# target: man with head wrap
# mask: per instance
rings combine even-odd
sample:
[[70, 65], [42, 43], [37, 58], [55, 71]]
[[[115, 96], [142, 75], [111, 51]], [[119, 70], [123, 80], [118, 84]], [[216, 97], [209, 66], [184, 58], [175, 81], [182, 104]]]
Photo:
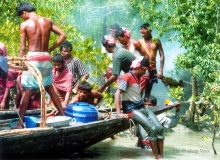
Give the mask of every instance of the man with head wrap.
[[147, 59], [149, 59], [149, 56], [147, 52], [145, 51], [140, 42], [131, 38], [131, 34], [129, 30], [125, 28], [118, 28], [115, 33], [115, 36], [117, 39], [122, 45], [122, 47], [134, 54], [136, 58], [142, 59], [144, 57]]
[[126, 74], [129, 71], [131, 63], [135, 58], [135, 56], [130, 52], [125, 49], [117, 47], [116, 44], [116, 40], [110, 35], [108, 35], [103, 37], [102, 43], [106, 50], [107, 51], [110, 53], [113, 53], [113, 59], [112, 64], [113, 62], [112, 74], [110, 78], [101, 86], [98, 89], [99, 92], [103, 92], [104, 91], [106, 87], [110, 86], [118, 77], [122, 69]]
[[[159, 121], [155, 115], [150, 109], [146, 108], [145, 109], [144, 103], [141, 96], [140, 89], [140, 82], [142, 77], [145, 73], [146, 71], [149, 67], [149, 61], [145, 58], [141, 59], [143, 60], [135, 59], [130, 66], [131, 70], [130, 71], [122, 76], [117, 88], [117, 90], [115, 94], [115, 98], [116, 110], [119, 117], [130, 118], [132, 118], [135, 122], [139, 124], [147, 131], [149, 130], [149, 139], [151, 143], [152, 149], [153, 154], [155, 159], [159, 159], [158, 150], [158, 140], [162, 140], [164, 139], [163, 132], [163, 128]], [[121, 113], [121, 108], [120, 103], [122, 100], [122, 107], [123, 113]], [[162, 152], [161, 150], [160, 153]]]
[[[144, 57], [150, 61], [150, 59], [148, 53], [145, 51], [140, 42], [131, 38], [131, 34], [129, 30], [125, 28], [118, 28], [115, 33], [115, 35], [117, 39], [122, 45], [122, 47], [129, 51], [133, 54], [134, 54], [136, 58], [141, 59]], [[142, 81], [140, 85], [141, 85], [141, 95], [149, 82], [149, 78], [148, 74], [146, 74], [141, 77], [143, 77]]]
[[[150, 72], [149, 77], [150, 75], [150, 80], [148, 84], [147, 85], [145, 92], [145, 97], [149, 97], [154, 83], [158, 83], [157, 78], [162, 78], [163, 74], [163, 68], [165, 59], [162, 44], [160, 40], [156, 38], [153, 38], [151, 33], [152, 31], [150, 26], [147, 22], [140, 26], [140, 32], [143, 38], [139, 40], [145, 50], [146, 50], [150, 57]], [[159, 71], [157, 74], [156, 65], [156, 61], [157, 51], [159, 51], [160, 59], [160, 66]]]

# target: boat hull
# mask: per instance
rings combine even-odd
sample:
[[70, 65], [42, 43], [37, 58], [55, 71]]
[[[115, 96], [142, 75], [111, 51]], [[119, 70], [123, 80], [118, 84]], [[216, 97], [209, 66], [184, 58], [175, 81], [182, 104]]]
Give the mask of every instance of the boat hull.
[[26, 156], [29, 157], [55, 157], [60, 156], [62, 157], [67, 156], [75, 152], [79, 152], [90, 146], [103, 140], [117, 133], [125, 130], [129, 128], [129, 120], [122, 118], [114, 118], [116, 119], [111, 119], [93, 122], [76, 126], [65, 127], [54, 129], [42, 131], [27, 133], [7, 135], [0, 137], [0, 145], [1, 143], [0, 150], [1, 150], [0, 155], [1, 158], [10, 157]]

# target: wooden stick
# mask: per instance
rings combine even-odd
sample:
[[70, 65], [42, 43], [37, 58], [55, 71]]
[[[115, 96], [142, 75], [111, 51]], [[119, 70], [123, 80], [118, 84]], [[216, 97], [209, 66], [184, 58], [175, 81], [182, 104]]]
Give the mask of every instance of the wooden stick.
[[41, 120], [40, 127], [45, 127], [46, 123], [46, 117], [47, 119], [46, 115], [47, 115], [46, 109], [45, 96], [46, 94], [45, 89], [42, 83], [42, 77], [40, 71], [35, 67], [27, 62], [24, 62], [26, 66], [27, 64], [28, 68], [35, 78], [37, 79], [41, 94]]
[[25, 65], [23, 66], [18, 66], [14, 64], [8, 64], [8, 67], [11, 69], [26, 70], [27, 70], [27, 66], [26, 68]]
[[28, 59], [25, 57], [8, 57], [10, 56], [7, 57], [8, 61], [26, 61]]
[[21, 134], [35, 132], [49, 130], [53, 130], [53, 127], [46, 127], [42, 128], [38, 127], [39, 128], [28, 128], [24, 129], [26, 128], [22, 129], [18, 129], [8, 130], [4, 130], [0, 131], [0, 136], [12, 134]]

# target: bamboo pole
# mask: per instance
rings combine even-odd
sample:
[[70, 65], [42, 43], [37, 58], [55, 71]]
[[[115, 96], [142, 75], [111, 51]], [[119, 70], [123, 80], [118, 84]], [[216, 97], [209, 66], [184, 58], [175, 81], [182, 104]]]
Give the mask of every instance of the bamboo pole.
[[40, 127], [45, 127], [46, 121], [46, 116], [47, 112], [46, 111], [45, 95], [46, 95], [45, 89], [42, 82], [42, 77], [40, 71], [35, 67], [27, 62], [24, 61], [25, 65], [29, 66], [28, 67], [28, 68], [35, 78], [37, 79], [41, 94], [41, 120]]
[[28, 59], [25, 57], [11, 57], [10, 56], [6, 57], [8, 60], [9, 61], [26, 61]]
[[27, 62], [27, 58], [25, 57], [7, 57], [8, 61], [8, 64], [9, 68], [23, 70], [29, 70], [33, 75], [36, 79], [37, 79], [41, 94], [41, 120], [40, 127], [45, 127], [46, 121], [46, 113], [47, 115], [45, 97], [46, 94], [45, 89], [42, 83], [42, 77], [40, 71], [35, 67]]
[[18, 129], [8, 130], [4, 130], [0, 131], [0, 136], [8, 135], [15, 134], [23, 134], [35, 132], [44, 131], [49, 130], [53, 130], [53, 127], [46, 127], [42, 128], [38, 127], [39, 128], [28, 128]]
[[26, 62], [27, 58], [25, 57], [7, 57], [8, 61], [8, 67], [12, 69], [25, 70], [27, 70], [27, 67], [24, 63], [25, 60]]

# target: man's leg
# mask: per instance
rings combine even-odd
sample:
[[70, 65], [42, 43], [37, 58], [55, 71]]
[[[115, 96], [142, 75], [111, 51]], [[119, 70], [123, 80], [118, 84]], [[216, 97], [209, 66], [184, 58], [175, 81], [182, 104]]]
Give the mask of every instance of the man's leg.
[[153, 154], [155, 159], [159, 159], [158, 148], [157, 144], [157, 140], [154, 140], [150, 141]]
[[150, 96], [153, 85], [154, 84], [148, 83], [145, 89], [145, 97], [149, 98], [148, 97]]
[[24, 116], [29, 104], [30, 99], [32, 91], [30, 90], [24, 90], [22, 96], [21, 101], [19, 107], [20, 112], [19, 110], [20, 119], [17, 126], [11, 128], [14, 129], [19, 129], [23, 128], [23, 123], [21, 122], [25, 122], [22, 120], [24, 120]]
[[64, 116], [64, 112], [59, 98], [55, 92], [53, 86], [52, 85], [48, 87], [45, 87], [45, 89], [50, 96], [55, 106], [61, 115]]
[[162, 139], [158, 139], [157, 142], [158, 148], [158, 152], [160, 156], [160, 158], [163, 158], [163, 152], [164, 144], [164, 140]]

